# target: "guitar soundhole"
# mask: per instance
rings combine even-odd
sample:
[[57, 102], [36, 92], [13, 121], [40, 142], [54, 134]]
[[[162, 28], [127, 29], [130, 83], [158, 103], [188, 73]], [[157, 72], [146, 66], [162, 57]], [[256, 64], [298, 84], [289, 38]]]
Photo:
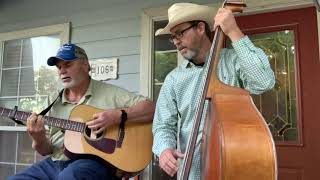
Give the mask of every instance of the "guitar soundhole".
[[102, 138], [103, 137], [103, 133], [105, 132], [102, 132], [97, 134], [89, 128], [86, 126], [85, 129], [85, 136], [90, 139], [93, 140], [98, 140]]
[[105, 138], [104, 135], [105, 131], [101, 133], [95, 134], [91, 129], [86, 126], [84, 134], [86, 142], [94, 148], [101, 151], [106, 153], [111, 154], [115, 151], [117, 142], [116, 140], [108, 138]]

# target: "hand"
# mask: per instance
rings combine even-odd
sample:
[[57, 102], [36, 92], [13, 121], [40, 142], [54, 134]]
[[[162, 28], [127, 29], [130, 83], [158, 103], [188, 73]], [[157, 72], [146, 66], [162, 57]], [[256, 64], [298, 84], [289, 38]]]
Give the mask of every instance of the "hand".
[[44, 120], [43, 120], [41, 115], [38, 116], [36, 113], [32, 113], [31, 116], [28, 117], [27, 122], [27, 130], [28, 134], [32, 137], [33, 140], [39, 142], [45, 138], [45, 131], [44, 124]]
[[177, 159], [179, 158], [183, 158], [184, 156], [182, 153], [176, 150], [172, 149], [165, 149], [161, 154], [159, 160], [160, 166], [166, 173], [172, 177], [177, 173], [179, 165]]
[[92, 129], [97, 134], [98, 134], [104, 131], [107, 127], [117, 124], [119, 124], [121, 120], [121, 112], [120, 110], [110, 109], [93, 115], [93, 120], [90, 121], [86, 123], [90, 129]]
[[214, 28], [215, 30], [217, 26], [220, 26], [222, 30], [232, 41], [233, 42], [237, 41], [243, 37], [244, 35], [236, 23], [234, 16], [231, 10], [223, 8], [219, 8], [219, 9], [214, 19]]

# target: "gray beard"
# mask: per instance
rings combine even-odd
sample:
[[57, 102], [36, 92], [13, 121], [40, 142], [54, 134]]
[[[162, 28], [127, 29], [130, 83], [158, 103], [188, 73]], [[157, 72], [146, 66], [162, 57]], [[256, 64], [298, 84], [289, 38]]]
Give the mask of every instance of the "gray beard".
[[197, 55], [199, 53], [195, 50], [188, 50], [186, 54], [182, 55], [185, 59], [191, 61], [189, 60], [193, 60]]

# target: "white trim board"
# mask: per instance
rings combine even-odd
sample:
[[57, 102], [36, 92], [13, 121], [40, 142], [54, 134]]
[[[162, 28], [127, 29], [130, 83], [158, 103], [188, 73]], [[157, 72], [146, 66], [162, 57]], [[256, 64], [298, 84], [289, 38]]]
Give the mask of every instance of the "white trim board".
[[34, 28], [16, 31], [7, 32], [3, 33], [0, 33], [0, 41], [5, 41], [17, 39], [29, 38], [31, 37], [48, 35], [55, 34], [60, 34], [60, 36], [61, 44], [68, 43], [69, 41], [70, 27], [70, 23], [62, 23], [64, 24], [59, 24]]

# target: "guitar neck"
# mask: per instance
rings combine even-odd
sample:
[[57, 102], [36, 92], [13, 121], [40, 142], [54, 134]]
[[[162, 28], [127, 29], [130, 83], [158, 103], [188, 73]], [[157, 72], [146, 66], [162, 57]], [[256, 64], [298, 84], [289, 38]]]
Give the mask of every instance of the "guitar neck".
[[[80, 132], [84, 132], [86, 126], [85, 123], [62, 119], [46, 116], [43, 117], [44, 121], [45, 125], [46, 125], [59, 128], [61, 129], [75, 131]], [[1, 112], [0, 116], [11, 118], [15, 118], [15, 119], [23, 121], [27, 121], [27, 118], [32, 114], [30, 113], [21, 111], [17, 111], [10, 109], [0, 107], [0, 112]]]

